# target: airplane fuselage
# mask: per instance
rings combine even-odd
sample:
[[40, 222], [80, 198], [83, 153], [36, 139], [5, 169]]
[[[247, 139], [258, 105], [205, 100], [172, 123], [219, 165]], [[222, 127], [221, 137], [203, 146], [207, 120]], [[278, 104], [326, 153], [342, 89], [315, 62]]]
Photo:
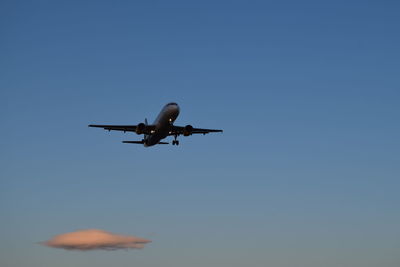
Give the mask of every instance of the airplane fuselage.
[[163, 107], [153, 124], [155, 125], [155, 131], [150, 134], [144, 136], [144, 146], [149, 147], [147, 146], [152, 146], [158, 144], [162, 139], [166, 138], [171, 130], [171, 127], [178, 116], [180, 111], [179, 106], [175, 103], [169, 103]]

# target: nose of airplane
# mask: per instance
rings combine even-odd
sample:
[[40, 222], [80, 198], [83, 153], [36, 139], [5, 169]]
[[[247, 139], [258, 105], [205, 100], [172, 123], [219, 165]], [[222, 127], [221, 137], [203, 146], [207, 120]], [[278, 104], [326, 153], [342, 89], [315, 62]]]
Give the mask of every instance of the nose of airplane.
[[170, 103], [169, 103], [166, 105], [168, 109], [172, 112], [176, 114], [179, 114], [180, 109], [177, 103], [172, 102]]
[[174, 105], [173, 107], [172, 105], [172, 113], [175, 118], [179, 115], [180, 110], [178, 105]]

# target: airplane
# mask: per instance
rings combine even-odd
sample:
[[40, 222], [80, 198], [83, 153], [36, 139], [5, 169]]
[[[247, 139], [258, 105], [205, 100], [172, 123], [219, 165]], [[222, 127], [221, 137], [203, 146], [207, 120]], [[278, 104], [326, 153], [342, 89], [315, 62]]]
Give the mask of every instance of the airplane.
[[174, 140], [172, 141], [172, 145], [179, 145], [177, 138], [179, 135], [188, 136], [195, 134], [206, 134], [216, 132], [223, 132], [223, 130], [194, 128], [192, 125], [180, 126], [172, 125], [179, 115], [180, 109], [177, 103], [172, 102], [165, 105], [157, 117], [153, 124], [148, 125], [147, 119], [143, 122], [136, 125], [96, 125], [92, 124], [87, 126], [92, 127], [102, 128], [109, 131], [113, 130], [127, 132], [134, 132], [139, 135], [144, 134], [144, 138], [140, 141], [122, 141], [123, 143], [136, 144], [143, 144], [146, 148], [158, 144], [170, 144], [167, 142], [162, 142], [161, 140], [169, 136], [174, 136]]

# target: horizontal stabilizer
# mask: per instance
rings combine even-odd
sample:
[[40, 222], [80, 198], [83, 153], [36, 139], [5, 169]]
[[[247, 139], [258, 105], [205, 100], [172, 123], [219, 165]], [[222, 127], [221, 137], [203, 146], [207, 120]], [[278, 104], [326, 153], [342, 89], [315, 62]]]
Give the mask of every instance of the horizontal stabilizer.
[[[139, 144], [144, 144], [144, 141], [122, 141], [122, 143]], [[160, 142], [157, 144], [170, 144], [167, 142]]]
[[122, 143], [138, 144], [144, 144], [144, 142], [142, 141], [122, 141]]

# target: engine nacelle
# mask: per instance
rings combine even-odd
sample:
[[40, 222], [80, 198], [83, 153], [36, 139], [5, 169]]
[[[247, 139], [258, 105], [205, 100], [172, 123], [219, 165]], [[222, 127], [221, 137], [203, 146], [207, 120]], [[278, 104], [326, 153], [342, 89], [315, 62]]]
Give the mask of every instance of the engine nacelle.
[[143, 123], [139, 123], [137, 126], [135, 131], [138, 135], [143, 134], [144, 130], [145, 132], [146, 125]]
[[194, 127], [190, 125], [186, 125], [184, 128], [183, 134], [184, 136], [188, 136], [192, 134], [193, 128]]

